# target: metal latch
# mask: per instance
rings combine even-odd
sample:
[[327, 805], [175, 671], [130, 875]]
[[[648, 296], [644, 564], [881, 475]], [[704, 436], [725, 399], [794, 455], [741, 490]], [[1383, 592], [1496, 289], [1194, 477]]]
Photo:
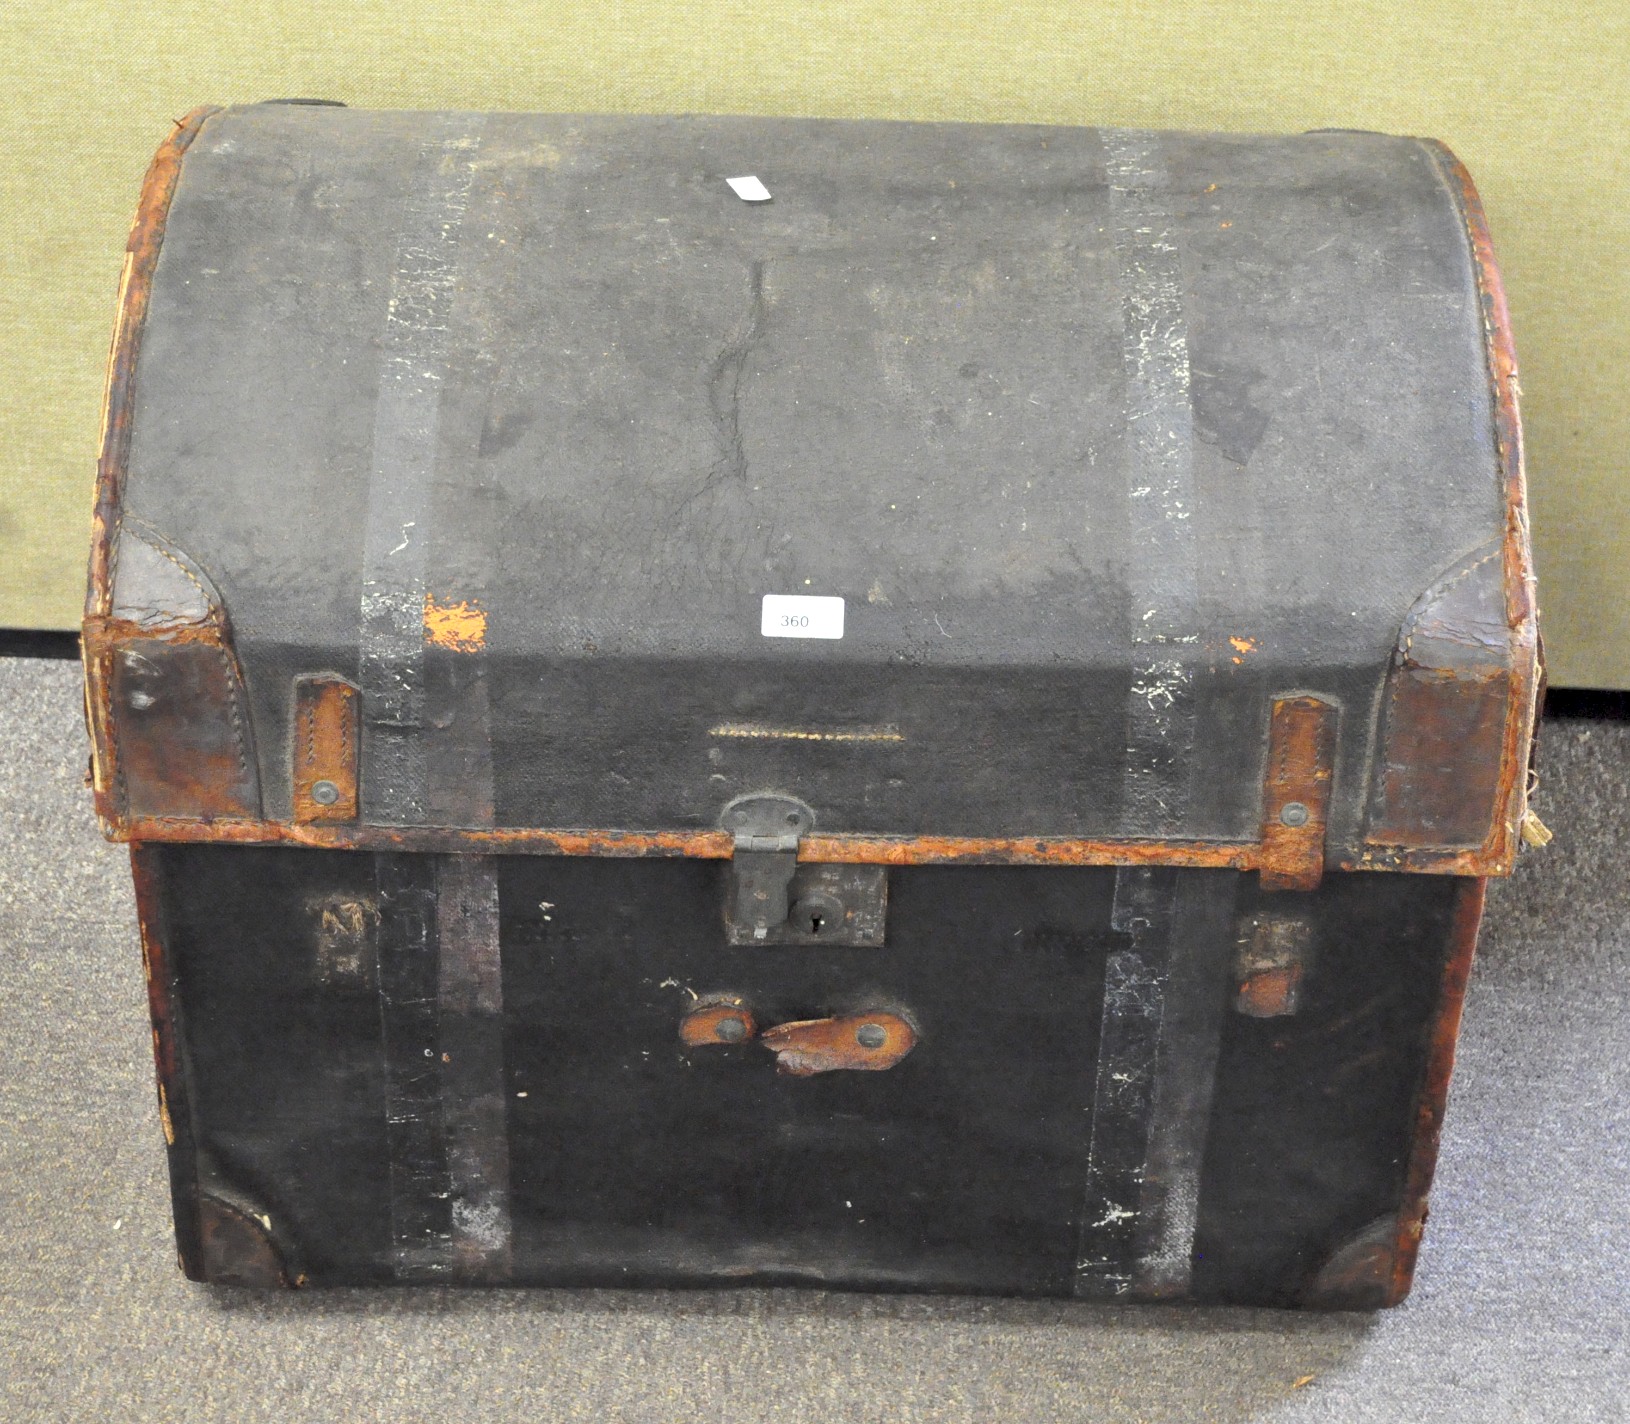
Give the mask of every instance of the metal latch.
[[814, 813], [808, 806], [792, 798], [772, 795], [754, 795], [738, 798], [725, 808], [724, 825], [734, 834], [734, 889], [730, 918], [733, 931], [747, 927], [749, 943], [768, 943], [771, 928], [787, 922], [790, 911], [790, 887], [795, 874], [799, 839], [814, 825]]
[[734, 835], [733, 858], [725, 915], [728, 942], [733, 945], [814, 944], [881, 946], [884, 942], [887, 890], [887, 868], [873, 865], [798, 864], [799, 842], [815, 825], [815, 813], [807, 804], [788, 796], [764, 793], [739, 797], [725, 808], [721, 823]]

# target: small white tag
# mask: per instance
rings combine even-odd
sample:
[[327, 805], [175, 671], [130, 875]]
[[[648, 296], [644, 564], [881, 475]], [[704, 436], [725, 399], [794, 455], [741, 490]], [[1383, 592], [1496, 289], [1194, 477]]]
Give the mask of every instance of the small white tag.
[[761, 632], [764, 637], [775, 637], [841, 639], [844, 631], [844, 598], [828, 596], [765, 594], [762, 599]]
[[744, 201], [753, 202], [761, 202], [770, 200], [772, 195], [757, 176], [750, 175], [730, 178], [726, 181], [735, 194]]

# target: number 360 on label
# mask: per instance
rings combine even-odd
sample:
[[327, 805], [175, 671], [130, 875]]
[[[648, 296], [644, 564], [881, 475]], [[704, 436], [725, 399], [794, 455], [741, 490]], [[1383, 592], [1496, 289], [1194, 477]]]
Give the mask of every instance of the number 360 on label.
[[762, 601], [761, 634], [766, 637], [842, 639], [844, 630], [844, 598], [831, 596], [765, 594]]

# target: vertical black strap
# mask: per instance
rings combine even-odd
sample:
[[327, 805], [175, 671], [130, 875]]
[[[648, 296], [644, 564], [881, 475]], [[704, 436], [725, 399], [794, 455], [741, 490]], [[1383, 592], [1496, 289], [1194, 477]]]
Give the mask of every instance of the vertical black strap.
[[1108, 957], [1074, 1293], [1089, 1297], [1184, 1295], [1189, 1287], [1201, 1172], [1209, 1125], [1232, 945], [1229, 933], [1236, 878], [1232, 873], [1127, 866], [1118, 871], [1111, 926], [1130, 940]]
[[506, 1280], [511, 1270], [511, 1222], [509, 1206], [509, 1160], [503, 1053], [503, 1015], [497, 861], [489, 856], [439, 857], [438, 902], [440, 957], [439, 994], [443, 1118], [445, 1123], [451, 1208], [450, 1229], [454, 1267], [460, 1280]]
[[379, 898], [379, 996], [385, 1068], [392, 1263], [398, 1280], [504, 1280], [510, 1269], [509, 1166], [502, 1052], [503, 1028], [497, 861], [476, 856], [377, 855], [376, 882]]
[[434, 858], [383, 853], [374, 859], [379, 912], [379, 999], [385, 1074], [385, 1109], [389, 1162], [391, 1258], [396, 1278], [406, 1281], [446, 1280], [452, 1273], [450, 1188], [443, 1109], [439, 988], [439, 942]]
[[1089, 1297], [1114, 1297], [1130, 1293], [1133, 1282], [1133, 1264], [1143, 1229], [1143, 1185], [1147, 1171], [1151, 1119], [1156, 1099], [1156, 1072], [1170, 971], [1170, 943], [1178, 890], [1178, 871], [1169, 868], [1127, 867], [1117, 872], [1111, 927], [1130, 939], [1125, 948], [1112, 951], [1107, 958], [1097, 1072], [1094, 1090], [1074, 1293]]
[[1237, 878], [1232, 872], [1177, 871], [1178, 884], [1166, 958], [1167, 967], [1161, 1033], [1156, 1055], [1132, 1292], [1140, 1298], [1186, 1296], [1191, 1282], [1201, 1174], [1207, 1141], [1233, 949], [1231, 922]]

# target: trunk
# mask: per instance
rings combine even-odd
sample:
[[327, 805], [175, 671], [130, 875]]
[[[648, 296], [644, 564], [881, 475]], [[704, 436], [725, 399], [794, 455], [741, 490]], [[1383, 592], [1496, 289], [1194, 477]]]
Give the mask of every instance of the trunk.
[[1275, 138], [961, 125], [396, 113], [266, 104], [192, 115], [156, 159], [133, 233], [114, 347], [84, 643], [98, 810], [134, 848], [183, 1262], [193, 1276], [259, 1285], [430, 1280], [613, 1284], [747, 1282], [1358, 1307], [1401, 1299], [1411, 1273], [1484, 881], [1516, 856], [1539, 671], [1511, 342], [1482, 216], [1465, 170], [1437, 144], [1346, 132]]

